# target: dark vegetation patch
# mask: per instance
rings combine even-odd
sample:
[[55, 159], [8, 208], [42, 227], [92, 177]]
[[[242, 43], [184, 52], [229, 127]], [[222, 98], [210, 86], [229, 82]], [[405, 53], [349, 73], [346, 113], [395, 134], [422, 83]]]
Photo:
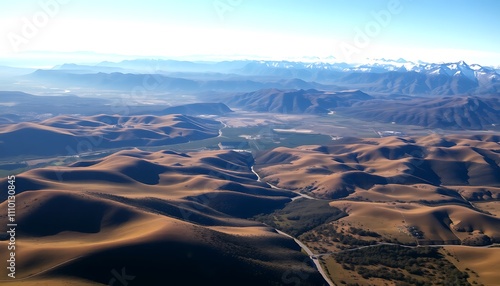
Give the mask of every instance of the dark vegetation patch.
[[465, 272], [460, 271], [439, 252], [439, 248], [433, 247], [407, 247], [392, 245], [382, 245], [378, 246], [336, 253], [332, 255], [335, 260], [342, 265], [343, 269], [355, 271], [365, 279], [376, 278], [395, 281], [397, 285], [471, 285], [466, 279], [470, 276]]
[[283, 231], [295, 237], [326, 223], [327, 223], [338, 219], [348, 215], [346, 213], [337, 208], [330, 206], [327, 201], [304, 199], [298, 199], [287, 204], [284, 208], [269, 214], [261, 214], [254, 217], [257, 220], [265, 223], [268, 225]]

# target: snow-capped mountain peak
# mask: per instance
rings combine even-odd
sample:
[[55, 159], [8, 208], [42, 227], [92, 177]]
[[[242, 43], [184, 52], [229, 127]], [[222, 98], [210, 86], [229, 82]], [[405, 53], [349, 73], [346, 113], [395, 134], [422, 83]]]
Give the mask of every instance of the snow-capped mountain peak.
[[283, 61], [260, 61], [259, 64], [271, 69], [301, 69], [315, 71], [327, 71], [350, 72], [362, 73], [411, 72], [415, 72], [435, 76], [443, 76], [457, 78], [464, 78], [476, 83], [484, 83], [499, 80], [500, 76], [494, 68], [484, 67], [478, 64], [468, 64], [464, 61], [444, 63], [437, 63], [413, 62], [402, 59], [395, 60], [383, 59], [373, 59], [361, 64], [315, 61], [317, 62]]

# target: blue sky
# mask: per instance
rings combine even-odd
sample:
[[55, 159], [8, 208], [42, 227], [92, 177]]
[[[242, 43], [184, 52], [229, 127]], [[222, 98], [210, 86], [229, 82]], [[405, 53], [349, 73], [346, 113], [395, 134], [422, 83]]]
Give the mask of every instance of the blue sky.
[[500, 45], [499, 28], [500, 0], [443, 0], [439, 1], [423, 0], [277, 0], [273, 1], [255, 0], [186, 0], [182, 1], [150, 0], [135, 1], [87, 0], [20, 0], [0, 2], [0, 59], [0, 64], [31, 59], [35, 62], [42, 52], [95, 52], [88, 56], [63, 54], [58, 58], [52, 54], [51, 59], [58, 62], [72, 60], [76, 62], [119, 59], [119, 55], [137, 57], [157, 57], [191, 59], [234, 59], [243, 58], [289, 60], [311, 58], [329, 59], [333, 56], [337, 61], [362, 62], [367, 58], [401, 58], [433, 62], [465, 60], [470, 63], [500, 66]]

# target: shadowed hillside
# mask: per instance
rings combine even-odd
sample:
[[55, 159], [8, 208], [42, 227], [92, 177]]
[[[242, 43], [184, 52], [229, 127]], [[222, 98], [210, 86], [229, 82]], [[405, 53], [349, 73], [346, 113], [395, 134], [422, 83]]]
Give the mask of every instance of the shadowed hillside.
[[418, 98], [402, 100], [376, 100], [361, 102], [348, 109], [338, 109], [339, 113], [368, 121], [372, 120], [387, 123], [394, 122], [398, 124], [425, 126], [431, 128], [474, 129], [490, 129], [491, 127], [500, 123], [500, 103], [498, 98], [492, 97], [460, 96], [428, 99], [430, 98]]
[[172, 114], [197, 115], [224, 115], [233, 111], [223, 103], [194, 103], [192, 104], [188, 104], [169, 107], [158, 112], [157, 111], [158, 115]]
[[[271, 228], [259, 223], [244, 219], [263, 212], [268, 213], [285, 205], [294, 194], [273, 189], [257, 180], [251, 169], [253, 158], [251, 154], [228, 151], [215, 151], [200, 153], [180, 153], [165, 151], [151, 153], [135, 149], [117, 153], [99, 160], [78, 162], [68, 167], [50, 167], [32, 170], [15, 176], [18, 187], [16, 221], [21, 226], [17, 231], [21, 245], [17, 252], [18, 264], [17, 282], [43, 281], [55, 285], [59, 283], [79, 283], [106, 286], [113, 277], [113, 270], [134, 276], [129, 285], [150, 285], [163, 281], [176, 285], [194, 285], [207, 283], [211, 285], [280, 285], [291, 279], [298, 279], [302, 285], [323, 285], [323, 280], [308, 258], [300, 252], [300, 248], [290, 239], [277, 233]], [[6, 197], [2, 195], [0, 207], [6, 209]], [[0, 220], [5, 226], [7, 216], [2, 213]], [[3, 236], [0, 246], [5, 247], [7, 242]], [[1, 185], [6, 186], [7, 182], [2, 180]]]
[[[395, 229], [403, 221], [402, 228], [414, 226], [421, 230], [423, 234], [417, 237], [420, 244], [466, 244], [500, 242], [500, 219], [477, 206], [476, 202], [488, 201], [497, 202], [500, 198], [500, 149], [498, 136], [489, 135], [479, 136], [445, 136], [431, 135], [426, 137], [410, 138], [387, 137], [383, 138], [361, 139], [348, 138], [337, 140], [326, 146], [304, 146], [296, 148], [277, 148], [257, 155], [255, 169], [264, 181], [281, 188], [294, 190], [323, 200], [336, 200], [330, 205], [347, 213], [348, 217], [343, 220], [375, 230], [391, 241], [396, 237], [388, 226], [393, 225]], [[379, 221], [369, 221], [374, 217]]]
[[372, 97], [360, 91], [325, 92], [312, 89], [289, 90], [269, 89], [263, 89], [257, 91], [233, 96], [226, 101], [227, 105], [253, 111], [280, 113], [301, 114], [305, 113], [316, 114], [325, 114], [329, 113], [331, 109], [342, 107], [350, 106], [356, 102], [372, 99]]
[[217, 136], [220, 125], [217, 121], [202, 119], [185, 115], [149, 116], [140, 115], [136, 116], [97, 115], [86, 117], [60, 116], [48, 119], [39, 123], [23, 123], [0, 126], [0, 157], [27, 155], [70, 155], [102, 149], [138, 146], [157, 146], [181, 143], [195, 140], [199, 140]]

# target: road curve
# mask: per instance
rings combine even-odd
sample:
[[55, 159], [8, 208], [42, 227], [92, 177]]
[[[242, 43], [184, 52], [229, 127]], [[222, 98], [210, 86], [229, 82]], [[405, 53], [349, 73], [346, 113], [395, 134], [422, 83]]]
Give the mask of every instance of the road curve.
[[321, 266], [320, 262], [309, 248], [299, 240], [295, 238], [290, 235], [279, 230], [275, 229], [279, 234], [286, 236], [293, 239], [309, 256], [315, 265], [318, 270], [325, 280], [330, 286], [335, 286], [335, 285], [324, 271], [324, 270]]
[[253, 165], [252, 167], [251, 165], [251, 170], [257, 177], [257, 181], [262, 182], [263, 182], [269, 186], [274, 189], [277, 189], [287, 191], [294, 193], [298, 195], [297, 197], [292, 198], [292, 202], [293, 201], [300, 198], [304, 198], [314, 200], [320, 200], [322, 199], [315, 198], [305, 194], [303, 194], [297, 191], [294, 191], [280, 188], [276, 186], [262, 180], [259, 174], [255, 171], [254, 167], [256, 165]]
[[[335, 285], [324, 271], [319, 261], [310, 249], [304, 244], [299, 240], [290, 235], [279, 230], [275, 229], [279, 234], [286, 236], [293, 239], [309, 256], [324, 279], [330, 286], [335, 286]], [[303, 198], [317, 200], [319, 200], [315, 198], [301, 193], [300, 192], [283, 189], [273, 185], [267, 182], [262, 181], [260, 176], [254, 169], [254, 165], [252, 165], [251, 170], [257, 177], [257, 181], [265, 183], [274, 189], [278, 189], [293, 192], [299, 196], [292, 198], [292, 201], [302, 197]]]

